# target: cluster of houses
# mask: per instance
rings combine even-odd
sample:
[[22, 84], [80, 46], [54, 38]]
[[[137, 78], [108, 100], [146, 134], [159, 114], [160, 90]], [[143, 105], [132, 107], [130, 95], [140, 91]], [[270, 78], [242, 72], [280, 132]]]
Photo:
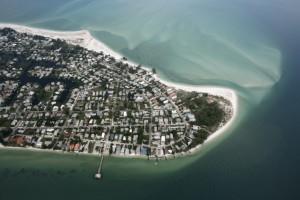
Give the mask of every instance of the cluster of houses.
[[5, 101], [7, 98], [11, 96], [14, 90], [18, 87], [18, 83], [15, 81], [11, 80], [7, 80], [1, 83], [0, 84], [0, 105], [2, 105]]
[[53, 70], [53, 68], [52, 67], [48, 68], [43, 67], [39, 66], [35, 66], [33, 69], [28, 71], [28, 73], [32, 76], [40, 78], [46, 77], [50, 76]]
[[[139, 66], [130, 66], [124, 59], [118, 60], [108, 55], [87, 50], [77, 46], [67, 44], [59, 40], [19, 33], [12, 30], [0, 30], [0, 48], [1, 52], [16, 53], [18, 57], [7, 58], [7, 65], [0, 67], [0, 76], [8, 80], [0, 83], [0, 103], [11, 97], [12, 93], [17, 92], [10, 104], [0, 106], [0, 119], [6, 120], [10, 124], [11, 136], [5, 139], [8, 145], [23, 146], [29, 146], [37, 148], [87, 153], [97, 153], [101, 152], [121, 156], [156, 156], [161, 157], [189, 150], [189, 145], [193, 139], [193, 133], [199, 130], [201, 126], [192, 126], [192, 122], [196, 121], [195, 116], [190, 109], [186, 107], [177, 94], [177, 90], [170, 88], [154, 78], [153, 72], [144, 69]], [[29, 74], [29, 80], [19, 82], [10, 79], [16, 79]], [[27, 66], [19, 61], [21, 60], [36, 64], [36, 66]], [[73, 87], [67, 86], [71, 81], [76, 82]], [[30, 80], [30, 76], [38, 78], [39, 80]], [[45, 79], [51, 75], [52, 80]], [[8, 67], [15, 70], [8, 71]], [[60, 100], [64, 97], [65, 101]]]

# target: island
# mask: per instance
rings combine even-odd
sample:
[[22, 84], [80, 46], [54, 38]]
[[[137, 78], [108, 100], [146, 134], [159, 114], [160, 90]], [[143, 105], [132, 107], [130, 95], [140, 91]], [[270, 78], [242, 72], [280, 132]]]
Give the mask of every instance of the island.
[[[1, 25], [0, 30], [0, 142], [4, 149], [9, 147], [73, 153], [133, 157], [142, 157], [160, 159], [168, 158], [192, 152], [209, 139], [217, 135], [231, 124], [236, 112], [236, 96], [234, 92], [221, 88], [200, 88], [170, 83], [159, 79], [154, 68], [148, 69], [129, 61], [95, 40], [85, 31], [63, 34], [42, 30], [19, 26], [9, 26]], [[88, 35], [88, 39], [81, 37]]]

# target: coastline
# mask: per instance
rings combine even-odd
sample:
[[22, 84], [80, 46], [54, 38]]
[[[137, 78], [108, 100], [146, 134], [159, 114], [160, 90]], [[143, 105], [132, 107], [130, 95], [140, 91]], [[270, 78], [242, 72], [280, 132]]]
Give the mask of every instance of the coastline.
[[[55, 31], [44, 29], [36, 28], [32, 28], [27, 26], [5, 23], [0, 23], [0, 28], [10, 28], [14, 29], [19, 32], [24, 33], [36, 35], [40, 35], [54, 39], [61, 39], [72, 44], [81, 46], [89, 50], [92, 50], [97, 52], [101, 52], [101, 50], [104, 54], [111, 55], [117, 59], [121, 59], [125, 57], [111, 49], [104, 43], [94, 38], [88, 30], [72, 31]], [[224, 98], [231, 102], [233, 110], [232, 116], [229, 121], [215, 132], [209, 136], [207, 140], [203, 143], [189, 150], [188, 152], [177, 155], [178, 158], [181, 155], [188, 155], [200, 149], [203, 145], [212, 141], [218, 137], [222, 134], [229, 128], [232, 126], [237, 116], [238, 110], [238, 97], [235, 91], [229, 88], [212, 86], [191, 85], [175, 83], [160, 79], [158, 75], [154, 75], [154, 78], [167, 86], [191, 92], [192, 91], [203, 93], [207, 93], [215, 96], [219, 96]], [[28, 148], [24, 148], [25, 150], [32, 149], [36, 151], [45, 151], [42, 149]], [[121, 156], [127, 158], [136, 158], [134, 157], [142, 158], [141, 156]], [[132, 65], [138, 65], [131, 61], [122, 61]], [[149, 68], [143, 67], [146, 70], [150, 70]], [[56, 152], [50, 150], [46, 152]], [[0, 147], [0, 149], [9, 147]]]
[[[71, 31], [59, 31], [43, 29], [39, 28], [35, 28], [27, 26], [7, 23], [0, 23], [0, 28], [10, 28], [14, 29], [19, 32], [24, 33], [36, 35], [40, 35], [54, 39], [60, 39], [64, 40], [69, 43], [76, 45], [78, 45], [92, 51], [101, 52], [101, 51], [105, 54], [115, 57], [117, 59], [122, 59], [124, 56], [116, 52], [107, 46], [107, 45], [100, 41], [94, 38], [91, 33], [87, 30]], [[133, 65], [137, 65], [135, 62], [122, 60], [122, 62], [124, 62]]]
[[[92, 153], [76, 152], [72, 152], [57, 150], [46, 149], [42, 149], [31, 147], [19, 147], [7, 146], [3, 146], [1, 143], [0, 146], [0, 151], [1, 149], [10, 150], [24, 151], [39, 152], [54, 153], [62, 155], [62, 154], [73, 155], [79, 155], [86, 156], [99, 157], [99, 153]], [[108, 156], [118, 158], [124, 158], [141, 159], [148, 159], [148, 157], [146, 156], [127, 155], [126, 156], [110, 155], [104, 154], [104, 157]]]

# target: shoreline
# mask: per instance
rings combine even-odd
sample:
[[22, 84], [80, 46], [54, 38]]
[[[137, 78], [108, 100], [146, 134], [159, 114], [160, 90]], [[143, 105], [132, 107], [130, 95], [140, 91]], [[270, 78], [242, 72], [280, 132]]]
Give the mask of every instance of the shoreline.
[[[99, 153], [93, 153], [75, 152], [71, 152], [59, 150], [43, 149], [36, 148], [32, 147], [23, 147], [5, 146], [1, 144], [0, 145], [0, 151], [1, 149], [8, 150], [25, 151], [37, 152], [54, 153], [62, 155], [64, 154], [71, 155], [86, 156], [99, 157]], [[141, 159], [147, 159], [147, 156], [125, 155], [123, 156], [112, 155], [104, 154], [104, 157], [110, 156], [108, 157], [123, 158]]]
[[[71, 31], [58, 31], [31, 27], [22, 25], [6, 23], [0, 23], [0, 28], [10, 28], [14, 29], [19, 32], [24, 33], [36, 35], [40, 35], [54, 39], [60, 39], [65, 40], [65, 41], [74, 45], [78, 45], [92, 51], [101, 52], [101, 50], [104, 54], [109, 55], [116, 58], [117, 59], [122, 59], [124, 56], [117, 52], [113, 50], [105, 44], [102, 42], [94, 38], [91, 33], [87, 30]], [[132, 61], [127, 60], [122, 60], [122, 62], [127, 63], [133, 65], [138, 65], [138, 64]]]
[[[93, 37], [88, 30], [72, 31], [56, 31], [38, 28], [34, 28], [26, 26], [14, 24], [6, 23], [0, 23], [0, 28], [11, 28], [19, 32], [24, 33], [36, 35], [40, 35], [54, 39], [61, 39], [72, 44], [81, 46], [89, 50], [92, 50], [97, 52], [101, 52], [101, 51], [105, 54], [115, 57], [117, 59], [122, 59], [124, 56], [116, 52], [108, 47], [107, 45]], [[228, 129], [232, 126], [237, 116], [238, 112], [238, 98], [237, 93], [233, 90], [228, 88], [222, 87], [213, 86], [205, 85], [193, 85], [181, 84], [163, 80], [155, 73], [154, 78], [164, 84], [170, 87], [183, 90], [190, 92], [194, 91], [202, 93], [206, 93], [210, 94], [214, 96], [219, 96], [224, 98], [231, 102], [233, 112], [230, 120], [226, 122], [227, 123], [210, 135], [204, 143], [197, 146], [184, 153], [179, 154], [175, 157], [189, 155], [200, 149], [204, 145], [212, 141], [224, 133]], [[117, 156], [115, 157], [134, 158], [144, 158], [140, 156], [132, 156]], [[131, 65], [137, 65], [135, 62], [122, 60], [122, 62], [127, 63]], [[33, 150], [38, 151], [45, 151], [42, 149], [38, 149], [32, 148]], [[20, 148], [18, 147], [0, 147], [1, 148]], [[142, 68], [148, 71], [152, 69], [144, 67]], [[23, 149], [27, 150], [30, 148], [25, 148]], [[49, 150], [49, 152], [57, 152], [53, 151]], [[82, 155], [87, 155], [85, 154], [79, 154]]]

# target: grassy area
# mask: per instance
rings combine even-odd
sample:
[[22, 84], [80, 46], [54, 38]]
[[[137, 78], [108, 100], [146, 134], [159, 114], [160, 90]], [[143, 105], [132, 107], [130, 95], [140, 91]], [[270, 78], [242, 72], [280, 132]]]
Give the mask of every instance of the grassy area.
[[0, 119], [0, 127], [10, 127], [11, 120], [5, 119]]

